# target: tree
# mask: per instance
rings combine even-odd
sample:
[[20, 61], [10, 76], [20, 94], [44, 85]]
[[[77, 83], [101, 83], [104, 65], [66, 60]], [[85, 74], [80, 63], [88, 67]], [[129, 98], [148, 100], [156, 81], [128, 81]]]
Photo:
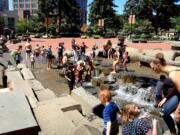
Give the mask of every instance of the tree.
[[94, 27], [97, 26], [99, 18], [100, 19], [105, 19], [105, 28], [115, 28], [114, 26], [117, 22], [117, 17], [115, 13], [114, 7], [116, 7], [115, 3], [114, 5], [114, 0], [94, 0], [90, 5], [90, 10], [89, 19], [90, 25]]
[[30, 33], [33, 29], [33, 25], [32, 21], [28, 21], [24, 19], [20, 20], [19, 19], [16, 23], [16, 29], [18, 33], [25, 33], [30, 31]]
[[145, 37], [150, 37], [151, 34], [154, 30], [150, 21], [148, 20], [139, 20], [135, 23], [137, 24], [131, 25], [129, 23], [125, 23], [123, 29], [123, 31], [124, 35], [128, 35], [133, 34], [135, 35], [135, 38], [141, 38], [139, 37], [143, 38], [141, 37], [147, 38]]
[[0, 16], [0, 35], [2, 35], [4, 30], [5, 22], [4, 23], [4, 18]]
[[130, 14], [135, 14], [137, 19], [141, 19], [143, 20], [145, 19], [150, 21], [155, 30], [156, 34], [157, 34], [159, 29], [163, 29], [168, 30], [170, 27], [171, 26], [170, 19], [172, 17], [180, 15], [180, 6], [175, 3], [179, 1], [179, 0], [142, 0], [128, 0], [125, 5], [125, 8], [124, 13], [127, 19]]
[[172, 29], [173, 28], [175, 28], [177, 32], [180, 32], [180, 17], [173, 17], [175, 18], [171, 18]]
[[61, 31], [61, 27], [62, 23], [65, 24], [67, 24], [68, 30], [71, 32], [76, 30], [79, 31], [80, 29], [80, 12], [79, 8], [80, 8], [75, 0], [49, 0], [43, 1], [45, 0], [40, 0], [39, 3], [39, 15], [42, 21], [44, 18], [48, 18], [48, 17], [56, 21], [58, 25], [59, 32]]

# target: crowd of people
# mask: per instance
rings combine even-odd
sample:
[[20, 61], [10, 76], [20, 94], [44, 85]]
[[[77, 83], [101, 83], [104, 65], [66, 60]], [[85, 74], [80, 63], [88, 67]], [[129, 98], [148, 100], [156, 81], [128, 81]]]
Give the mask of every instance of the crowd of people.
[[[66, 51], [65, 45], [62, 41], [56, 49], [57, 51], [57, 58], [53, 53], [51, 45], [47, 47], [36, 45], [33, 51], [30, 41], [25, 44], [26, 59], [27, 63], [29, 61], [32, 69], [36, 68], [35, 67], [35, 62], [38, 58], [47, 60], [47, 70], [50, 70], [52, 66], [52, 62], [55, 58], [57, 61], [58, 68], [63, 71], [66, 80], [69, 88], [69, 94], [71, 94], [72, 90], [76, 87], [82, 86], [84, 81], [90, 82], [95, 68], [93, 61], [97, 55], [97, 51], [98, 47], [96, 43], [91, 50], [92, 50], [89, 56], [87, 56], [87, 50], [88, 46], [84, 42], [80, 45], [77, 45], [75, 39], [72, 39], [72, 44], [71, 49], [73, 53], [69, 54]], [[163, 54], [158, 53], [150, 63], [149, 66], [157, 73], [162, 73], [155, 89], [156, 101], [155, 107], [160, 108], [160, 114], [169, 128], [171, 135], [175, 135], [180, 134], [180, 107], [179, 103], [180, 83], [180, 68], [172, 65], [168, 65], [165, 60]], [[157, 135], [158, 120], [152, 118], [152, 127], [147, 120], [151, 119], [146, 115], [141, 117], [141, 112], [139, 108], [136, 104], [132, 103], [128, 103], [119, 108], [112, 100], [111, 92], [106, 89], [100, 90], [99, 98], [101, 102], [104, 106], [103, 112], [104, 126], [103, 135], [117, 135], [119, 132], [118, 121], [121, 121], [122, 127], [122, 135]], [[119, 39], [117, 46], [113, 46], [110, 40], [103, 46], [102, 55], [105, 58], [114, 60], [112, 67], [113, 69], [112, 73], [118, 72], [117, 67], [119, 65], [123, 65], [125, 73], [128, 70], [126, 66], [131, 60], [127, 51], [123, 40]], [[22, 60], [21, 52], [22, 53], [23, 46], [20, 46], [15, 50], [10, 53], [18, 65]], [[174, 118], [171, 114], [175, 111]]]

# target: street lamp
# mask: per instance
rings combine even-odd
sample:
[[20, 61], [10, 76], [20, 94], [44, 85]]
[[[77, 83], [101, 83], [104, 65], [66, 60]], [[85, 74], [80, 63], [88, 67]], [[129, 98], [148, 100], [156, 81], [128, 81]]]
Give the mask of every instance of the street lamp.
[[132, 25], [135, 24], [135, 15], [133, 13], [133, 6], [135, 6], [135, 2], [137, 2], [135, 0], [131, 0], [130, 5], [130, 9], [131, 9], [129, 17], [130, 31], [130, 38], [131, 40], [132, 30]]

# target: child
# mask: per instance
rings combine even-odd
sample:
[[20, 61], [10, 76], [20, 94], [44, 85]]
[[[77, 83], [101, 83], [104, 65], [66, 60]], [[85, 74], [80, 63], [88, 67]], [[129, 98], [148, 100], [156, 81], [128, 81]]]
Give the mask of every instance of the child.
[[125, 52], [123, 55], [123, 64], [125, 71], [127, 71], [127, 67], [126, 64], [129, 63], [130, 63], [130, 58], [128, 52]]
[[104, 126], [103, 135], [117, 135], [119, 133], [119, 129], [118, 124], [117, 115], [119, 111], [119, 109], [117, 105], [113, 102], [111, 100], [112, 97], [110, 91], [106, 89], [104, 89], [100, 91], [99, 98], [101, 102], [105, 107], [103, 111]]
[[31, 54], [30, 58], [31, 64], [31, 68], [34, 69], [35, 59], [34, 54]]
[[69, 66], [65, 74], [65, 78], [67, 79], [68, 83], [69, 91], [70, 96], [71, 94], [72, 89], [73, 90], [75, 83], [75, 72], [73, 66]]

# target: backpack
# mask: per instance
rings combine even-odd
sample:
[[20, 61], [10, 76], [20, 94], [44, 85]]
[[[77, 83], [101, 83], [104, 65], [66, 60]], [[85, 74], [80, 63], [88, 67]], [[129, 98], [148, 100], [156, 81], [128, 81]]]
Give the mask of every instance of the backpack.
[[49, 49], [47, 49], [47, 56], [52, 56], [52, 51]]

